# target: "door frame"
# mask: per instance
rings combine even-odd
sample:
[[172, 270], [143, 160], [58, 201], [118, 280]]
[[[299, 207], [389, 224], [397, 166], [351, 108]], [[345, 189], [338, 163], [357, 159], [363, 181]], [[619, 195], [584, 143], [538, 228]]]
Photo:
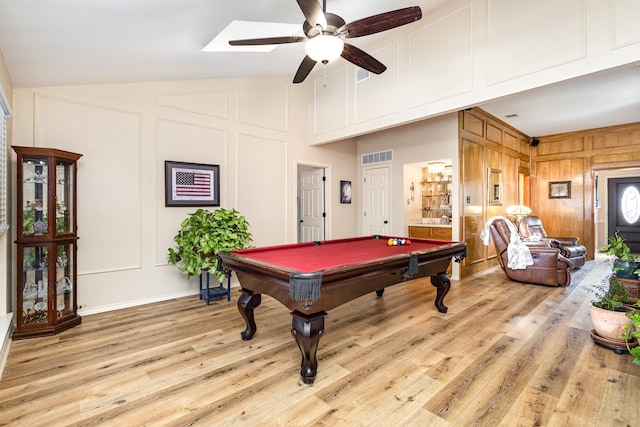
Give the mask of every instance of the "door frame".
[[293, 213], [292, 218], [295, 218], [295, 241], [300, 242], [300, 172], [301, 168], [306, 168], [323, 169], [325, 178], [324, 187], [324, 201], [323, 199], [325, 216], [324, 221], [324, 235], [326, 240], [330, 240], [332, 235], [331, 216], [332, 186], [327, 184], [331, 182], [331, 167], [329, 164], [307, 161], [295, 160], [294, 176], [295, 190], [295, 202], [293, 205]]
[[[602, 167], [592, 167], [591, 172], [591, 197], [586, 197], [585, 200], [590, 200], [593, 208], [590, 227], [594, 237], [593, 240], [594, 245], [593, 250], [594, 256], [598, 247], [606, 243], [606, 237], [608, 233], [609, 208], [608, 203], [608, 182], [609, 178], [622, 178], [640, 175], [640, 162], [635, 161], [633, 162], [623, 162], [612, 164], [607, 164]], [[600, 202], [600, 206], [596, 208], [596, 202]]]

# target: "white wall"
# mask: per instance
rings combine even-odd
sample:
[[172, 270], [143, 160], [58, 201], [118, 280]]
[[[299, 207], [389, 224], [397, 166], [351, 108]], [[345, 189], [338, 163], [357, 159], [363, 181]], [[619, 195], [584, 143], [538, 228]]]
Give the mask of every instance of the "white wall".
[[[356, 175], [356, 148], [354, 140], [317, 147], [308, 146], [306, 138], [307, 109], [305, 91], [289, 83], [287, 79], [195, 81], [18, 89], [14, 91], [14, 118], [13, 141], [15, 145], [53, 147], [84, 154], [78, 163], [78, 301], [81, 314], [85, 314], [195, 293], [198, 285], [196, 279], [187, 280], [174, 266], [167, 264], [167, 253], [181, 222], [194, 208], [164, 207], [164, 160], [221, 165], [221, 207], [237, 209], [249, 219], [256, 246], [296, 242], [295, 186], [296, 162], [323, 162], [330, 171], [328, 188], [338, 187], [340, 179]], [[340, 219], [329, 221], [328, 238], [351, 236], [357, 224], [354, 206], [339, 211]], [[330, 219], [337, 205], [337, 189], [327, 209]]]
[[438, 9], [425, 14], [420, 21], [393, 30], [367, 44], [364, 39], [359, 46], [389, 67], [384, 73], [359, 83], [354, 83], [355, 67], [344, 60], [328, 64], [326, 80], [321, 66], [308, 79], [312, 115], [310, 119], [309, 136], [311, 143], [318, 144], [364, 134], [384, 128], [470, 107], [496, 98], [640, 60], [640, 2], [633, 0], [592, 1], [586, 0], [450, 0]]
[[[451, 113], [442, 116], [358, 137], [358, 158], [368, 153], [393, 149], [393, 162], [387, 164], [390, 168], [390, 213], [391, 235], [408, 235], [409, 218], [421, 216], [419, 208], [421, 201], [421, 189], [419, 185], [415, 185], [416, 196], [413, 204], [406, 205], [411, 177], [421, 176], [419, 169], [412, 166], [408, 169], [409, 175], [405, 174], [407, 165], [412, 165], [416, 163], [448, 159], [452, 159], [453, 176], [452, 181], [452, 230], [453, 240], [457, 240], [459, 235], [459, 215], [458, 188], [459, 184], [458, 139], [458, 113]], [[458, 266], [454, 264], [452, 278], [459, 278]], [[358, 227], [362, 234], [363, 218], [358, 216]], [[362, 169], [359, 169], [358, 182], [362, 182]], [[362, 196], [360, 191], [359, 196], [361, 206]]]

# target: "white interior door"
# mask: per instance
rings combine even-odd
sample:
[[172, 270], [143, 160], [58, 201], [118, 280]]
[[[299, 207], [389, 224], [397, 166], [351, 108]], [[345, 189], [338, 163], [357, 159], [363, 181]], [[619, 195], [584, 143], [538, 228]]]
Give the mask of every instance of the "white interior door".
[[390, 203], [389, 190], [389, 176], [390, 172], [388, 167], [380, 167], [378, 168], [365, 169], [363, 172], [363, 204], [364, 208], [363, 217], [363, 233], [366, 235], [388, 235], [390, 231], [390, 212], [389, 207]]
[[299, 172], [299, 184], [300, 206], [299, 213], [299, 242], [303, 242], [320, 241], [325, 239], [325, 228], [324, 189], [325, 181], [324, 168], [301, 168]]

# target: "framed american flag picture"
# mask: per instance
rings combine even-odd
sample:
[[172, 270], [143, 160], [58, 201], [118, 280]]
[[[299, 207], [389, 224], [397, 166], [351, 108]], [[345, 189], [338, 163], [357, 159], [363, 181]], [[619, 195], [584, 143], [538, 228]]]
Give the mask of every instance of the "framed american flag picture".
[[165, 207], [188, 206], [220, 206], [220, 170], [219, 165], [212, 165], [193, 163], [189, 163], [170, 161], [165, 161]]

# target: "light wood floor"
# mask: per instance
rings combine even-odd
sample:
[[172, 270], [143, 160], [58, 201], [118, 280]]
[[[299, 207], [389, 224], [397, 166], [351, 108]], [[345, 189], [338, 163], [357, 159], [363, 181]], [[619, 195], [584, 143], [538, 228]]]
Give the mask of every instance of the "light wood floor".
[[607, 272], [605, 263], [593, 260], [574, 275], [571, 288], [552, 288], [508, 282], [500, 269], [455, 283], [445, 302], [449, 307], [448, 314], [439, 314], [433, 306], [434, 288], [424, 279], [388, 288], [380, 300], [373, 293], [331, 311], [326, 320], [326, 333], [320, 341], [318, 378], [311, 387], [299, 380], [300, 354], [290, 334], [289, 310], [267, 296], [256, 312], [258, 332], [252, 341], [242, 342], [239, 334], [245, 325], [236, 309], [237, 289], [231, 303], [220, 301], [208, 306], [194, 297], [84, 317], [82, 325], [56, 336], [13, 342], [0, 388], [0, 425], [24, 426], [165, 425], [238, 426], [472, 426], [638, 426], [640, 422], [640, 366], [631, 364], [631, 357], [594, 344], [590, 336], [589, 302], [592, 297], [588, 290]]

